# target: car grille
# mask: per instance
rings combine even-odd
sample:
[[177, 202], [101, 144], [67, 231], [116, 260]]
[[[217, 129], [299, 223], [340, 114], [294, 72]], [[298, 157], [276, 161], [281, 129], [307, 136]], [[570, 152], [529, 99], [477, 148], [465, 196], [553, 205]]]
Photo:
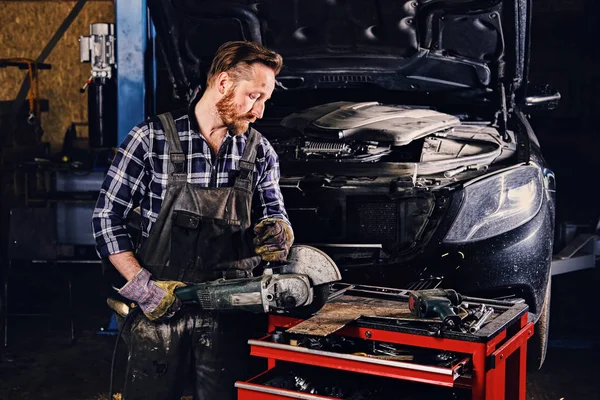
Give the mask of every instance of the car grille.
[[399, 229], [399, 208], [397, 202], [383, 202], [363, 201], [360, 200], [356, 201], [350, 201], [347, 206], [348, 232], [349, 239], [357, 243], [371, 243], [392, 244], [397, 241]]
[[434, 204], [433, 198], [427, 197], [415, 197], [396, 200], [385, 197], [359, 196], [349, 196], [347, 200], [347, 237], [350, 242], [361, 243], [373, 243], [382, 244], [384, 248], [399, 250], [404, 250], [413, 246], [415, 242], [419, 240]]
[[413, 197], [398, 199], [392, 199], [387, 196], [351, 195], [331, 198], [318, 196], [320, 200], [304, 198], [295, 199], [291, 196], [286, 197], [286, 204], [296, 237], [296, 243], [322, 244], [379, 245], [385, 250], [396, 252], [410, 249], [416, 245], [421, 238], [427, 222], [435, 203], [433, 196]]

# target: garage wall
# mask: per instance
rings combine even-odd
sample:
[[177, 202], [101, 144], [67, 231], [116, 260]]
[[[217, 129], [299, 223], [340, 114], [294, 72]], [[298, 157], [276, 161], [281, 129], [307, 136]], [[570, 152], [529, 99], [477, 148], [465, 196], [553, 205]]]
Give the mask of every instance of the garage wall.
[[[79, 36], [89, 35], [89, 24], [99, 22], [115, 22], [114, 2], [106, 1], [88, 1], [77, 18], [65, 33], [45, 62], [52, 65], [52, 70], [40, 70], [39, 75], [40, 98], [49, 100], [49, 112], [42, 114], [42, 126], [45, 131], [43, 141], [50, 143], [53, 151], [60, 150], [66, 129], [73, 122], [87, 122], [87, 95], [79, 93], [79, 89], [90, 75], [90, 64], [82, 64], [79, 60]], [[39, 55], [60, 25], [76, 3], [75, 1], [0, 1], [0, 58], [23, 57], [34, 59]], [[13, 100], [17, 95], [26, 72], [15, 68], [0, 68], [0, 100]], [[86, 129], [78, 127], [78, 133], [82, 136], [87, 136]]]

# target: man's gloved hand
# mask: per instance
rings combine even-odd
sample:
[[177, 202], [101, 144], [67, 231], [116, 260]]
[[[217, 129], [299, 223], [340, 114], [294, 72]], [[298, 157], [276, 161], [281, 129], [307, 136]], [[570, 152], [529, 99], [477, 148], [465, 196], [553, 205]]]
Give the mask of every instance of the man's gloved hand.
[[137, 303], [140, 308], [148, 318], [153, 321], [162, 317], [169, 318], [175, 314], [181, 307], [181, 303], [174, 294], [175, 288], [186, 286], [184, 283], [176, 281], [156, 281], [151, 279], [151, 273], [147, 270], [142, 268], [131, 280], [118, 291], [122, 296]]
[[263, 261], [268, 262], [284, 262], [287, 258], [289, 250], [293, 243], [294, 239], [293, 231], [290, 225], [283, 220], [274, 218], [268, 218], [261, 221], [255, 226], [254, 231], [255, 235], [254, 242], [256, 254], [261, 256]]
[[252, 271], [261, 263], [261, 256], [254, 256], [239, 260], [226, 262], [217, 264], [214, 268], [215, 274], [215, 279], [223, 278], [228, 279], [248, 278], [252, 276]]

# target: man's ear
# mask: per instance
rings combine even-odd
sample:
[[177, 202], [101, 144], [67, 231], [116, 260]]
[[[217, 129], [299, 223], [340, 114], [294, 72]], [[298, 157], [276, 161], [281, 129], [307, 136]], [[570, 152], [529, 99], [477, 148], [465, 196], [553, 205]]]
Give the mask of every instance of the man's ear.
[[217, 90], [218, 90], [221, 95], [224, 95], [232, 84], [233, 83], [231, 75], [230, 75], [226, 72], [221, 72], [217, 77], [215, 81]]

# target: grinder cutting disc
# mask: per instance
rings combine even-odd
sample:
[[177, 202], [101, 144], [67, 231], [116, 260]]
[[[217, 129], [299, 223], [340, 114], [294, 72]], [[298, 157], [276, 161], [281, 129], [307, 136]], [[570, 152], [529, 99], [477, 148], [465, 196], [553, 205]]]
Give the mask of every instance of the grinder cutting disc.
[[341, 274], [334, 261], [323, 251], [314, 247], [305, 245], [295, 245], [291, 247], [285, 266], [284, 264], [280, 269], [282, 273], [291, 274], [302, 274], [308, 276], [313, 286], [317, 286], [327, 283], [332, 283], [341, 280]]
[[289, 310], [285, 314], [301, 318], [306, 318], [320, 310], [326, 303], [329, 296], [331, 283], [341, 280], [341, 274], [334, 261], [325, 253], [319, 249], [305, 245], [295, 245], [291, 247], [287, 260], [287, 263], [281, 267], [281, 273], [303, 274], [308, 276], [313, 286], [313, 299], [310, 305]]

